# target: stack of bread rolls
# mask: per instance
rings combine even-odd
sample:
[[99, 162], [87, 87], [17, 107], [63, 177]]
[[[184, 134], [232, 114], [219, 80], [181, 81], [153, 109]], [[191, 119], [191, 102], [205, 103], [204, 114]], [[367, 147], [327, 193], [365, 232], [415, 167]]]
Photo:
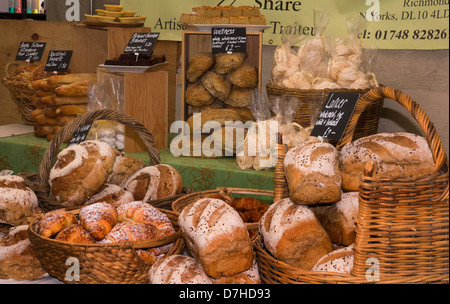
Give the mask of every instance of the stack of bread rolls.
[[266, 19], [264, 15], [261, 15], [259, 7], [247, 6], [231, 6], [214, 6], [216, 7], [207, 6], [193, 7], [192, 12], [190, 13], [182, 13], [180, 17], [180, 23], [187, 25], [194, 24], [241, 24], [266, 25]]
[[88, 90], [97, 77], [95, 73], [81, 73], [77, 74], [54, 75], [31, 83], [30, 86], [36, 90], [32, 98], [32, 102], [37, 108], [31, 113], [31, 117], [34, 122], [35, 135], [38, 137], [44, 137], [48, 140], [51, 141], [57, 132], [68, 122], [80, 115], [87, 112], [88, 96]]

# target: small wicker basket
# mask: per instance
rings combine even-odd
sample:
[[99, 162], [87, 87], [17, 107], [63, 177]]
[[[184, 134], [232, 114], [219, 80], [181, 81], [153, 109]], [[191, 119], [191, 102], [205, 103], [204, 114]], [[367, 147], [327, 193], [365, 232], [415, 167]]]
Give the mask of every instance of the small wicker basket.
[[[151, 264], [144, 261], [138, 256], [136, 250], [141, 249], [147, 249], [165, 245], [171, 243], [175, 243], [165, 257], [183, 253], [185, 245], [184, 240], [181, 236], [178, 225], [178, 216], [175, 212], [163, 209], [158, 209], [168, 216], [177, 232], [167, 237], [161, 238], [146, 242], [142, 242], [119, 244], [75, 244], [41, 236], [33, 229], [34, 225], [44, 214], [37, 215], [30, 223], [28, 230], [32, 248], [36, 256], [39, 260], [42, 266], [50, 275], [67, 284], [149, 284], [148, 274]], [[72, 210], [73, 214], [78, 214], [79, 210]], [[71, 266], [75, 266], [72, 271]]]
[[[133, 118], [123, 113], [113, 110], [98, 110], [88, 112], [79, 116], [65, 125], [57, 133], [50, 143], [44, 155], [40, 165], [38, 173], [22, 173], [21, 176], [24, 177], [28, 187], [34, 191], [38, 197], [40, 206], [45, 211], [57, 209], [65, 207], [50, 197], [50, 190], [49, 179], [50, 171], [60, 150], [60, 146], [71, 137], [74, 132], [83, 125], [99, 120], [110, 120], [119, 122], [135, 131], [145, 146], [149, 155], [150, 161], [152, 165], [160, 164], [160, 156], [155, 144], [152, 134], [140, 123]], [[170, 210], [172, 201], [184, 195], [192, 192], [192, 190], [184, 187], [181, 194], [171, 197], [147, 202], [156, 207]]]
[[[315, 122], [310, 120], [312, 120], [311, 106], [315, 103], [319, 104], [323, 104], [331, 91], [336, 92], [352, 93], [362, 95], [368, 92], [371, 89], [348, 89], [344, 88], [338, 89], [311, 90], [301, 89], [292, 89], [278, 86], [268, 83], [266, 89], [268, 96], [286, 96], [299, 98], [300, 106], [294, 118], [294, 121], [304, 127], [308, 127]], [[382, 97], [369, 104], [361, 114], [361, 118], [357, 123], [356, 128], [353, 135], [353, 139], [356, 139], [377, 133], [379, 121], [382, 113], [384, 102], [384, 98]]]
[[[384, 87], [378, 87], [361, 96], [343, 137], [336, 147], [339, 149], [352, 140], [357, 122], [366, 106], [384, 97], [396, 101], [410, 112], [419, 124], [423, 131], [427, 140], [435, 161], [435, 171], [432, 175], [414, 179], [410, 177], [391, 179], [377, 179], [371, 176], [371, 167], [367, 166], [360, 188], [358, 216], [356, 222], [356, 238], [354, 246], [354, 263], [351, 274], [342, 274], [308, 271], [292, 267], [278, 260], [265, 250], [261, 234], [255, 244], [260, 272], [265, 283], [429, 283], [449, 283], [449, 204], [449, 189], [448, 160], [440, 139], [433, 124], [421, 107], [405, 94], [395, 89]], [[275, 171], [274, 187], [276, 200], [289, 196], [282, 164], [288, 147], [280, 145], [279, 161]], [[375, 264], [379, 275], [378, 279], [372, 280], [371, 273]]]

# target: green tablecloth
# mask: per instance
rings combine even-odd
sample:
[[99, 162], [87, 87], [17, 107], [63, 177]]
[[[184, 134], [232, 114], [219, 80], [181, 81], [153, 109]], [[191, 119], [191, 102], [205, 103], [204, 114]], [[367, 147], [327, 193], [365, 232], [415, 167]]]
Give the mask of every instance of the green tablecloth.
[[[179, 171], [183, 179], [183, 183], [185, 187], [191, 188], [195, 191], [203, 191], [225, 186], [229, 187], [242, 188], [273, 190], [273, 180], [274, 170], [265, 171], [247, 170], [241, 170], [237, 165], [234, 157], [230, 157], [215, 159], [208, 159], [189, 157], [173, 157], [169, 150], [160, 150], [161, 163], [169, 164]], [[45, 152], [49, 144], [47, 140], [35, 137], [33, 133], [22, 135], [0, 138], [0, 171], [8, 169], [16, 173], [23, 172], [33, 173], [38, 171]], [[130, 153], [129, 155], [142, 160], [150, 165], [148, 153], [144, 152], [139, 153]]]

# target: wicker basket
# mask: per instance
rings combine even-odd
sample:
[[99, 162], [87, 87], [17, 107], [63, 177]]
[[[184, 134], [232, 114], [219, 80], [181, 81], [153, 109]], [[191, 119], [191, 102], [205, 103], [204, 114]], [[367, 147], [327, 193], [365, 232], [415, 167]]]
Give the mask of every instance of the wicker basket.
[[[361, 97], [342, 139], [337, 146], [338, 150], [351, 140], [359, 117], [367, 105], [381, 98], [389, 98], [404, 106], [414, 117], [424, 132], [436, 164], [434, 174], [420, 178], [377, 179], [371, 176], [371, 169], [369, 165], [361, 182], [359, 200], [359, 211], [356, 223], [356, 238], [354, 246], [354, 264], [351, 274], [342, 274], [307, 271], [292, 267], [276, 259], [265, 250], [261, 234], [255, 245], [262, 280], [267, 283], [449, 283], [449, 207], [448, 203], [449, 191], [448, 161], [440, 139], [433, 124], [423, 110], [410, 97], [399, 91], [391, 88], [379, 87], [368, 92]], [[282, 166], [278, 166], [275, 172], [275, 195], [277, 199], [288, 197]], [[371, 281], [373, 277], [365, 275], [371, 273], [375, 264], [379, 275], [379, 280]], [[287, 148], [280, 146], [280, 165]]]
[[[356, 89], [347, 89], [343, 88], [339, 89], [310, 90], [300, 89], [291, 89], [273, 85], [268, 82], [266, 89], [268, 96], [289, 96], [298, 98], [301, 104], [293, 120], [304, 127], [310, 127], [312, 122], [311, 107], [312, 103], [323, 104], [331, 91], [336, 92], [353, 93], [362, 95], [369, 91], [369, 89], [360, 90]], [[356, 139], [377, 133], [379, 121], [382, 113], [385, 98], [381, 97], [367, 106], [361, 115], [361, 119], [357, 123], [353, 138]]]
[[[175, 244], [165, 256], [178, 254], [182, 254], [185, 246], [184, 240], [181, 236], [178, 225], [178, 216], [175, 212], [163, 209], [158, 209], [168, 216], [177, 232], [170, 236], [146, 242], [141, 242], [121, 244], [75, 244], [44, 237], [37, 233], [33, 228], [35, 222], [41, 218], [43, 214], [36, 216], [34, 220], [30, 222], [28, 230], [32, 248], [36, 256], [45, 270], [52, 276], [63, 282], [70, 284], [149, 284], [148, 274], [151, 264], [144, 261], [137, 255], [136, 250], [152, 248], [171, 243]], [[71, 267], [75, 265], [76, 261], [80, 268], [76, 267], [71, 271]], [[78, 214], [78, 210], [71, 210], [74, 214]], [[78, 279], [72, 277], [79, 273]], [[74, 269], [79, 270], [78, 273]]]
[[[40, 165], [39, 172], [30, 174], [22, 173], [21, 176], [24, 177], [28, 187], [34, 191], [38, 197], [40, 206], [45, 211], [53, 210], [64, 207], [57, 201], [50, 197], [50, 190], [49, 179], [50, 171], [60, 150], [60, 146], [71, 137], [75, 130], [84, 125], [98, 120], [110, 120], [119, 122], [135, 131], [142, 141], [146, 148], [149, 155], [151, 164], [154, 165], [160, 164], [160, 156], [155, 144], [152, 134], [140, 123], [130, 116], [114, 110], [96, 110], [81, 115], [76, 118], [65, 125], [57, 133], [50, 143], [44, 155]], [[172, 201], [183, 195], [193, 192], [191, 189], [183, 188], [182, 194], [167, 198], [147, 202], [156, 207], [163, 208], [170, 210]]]

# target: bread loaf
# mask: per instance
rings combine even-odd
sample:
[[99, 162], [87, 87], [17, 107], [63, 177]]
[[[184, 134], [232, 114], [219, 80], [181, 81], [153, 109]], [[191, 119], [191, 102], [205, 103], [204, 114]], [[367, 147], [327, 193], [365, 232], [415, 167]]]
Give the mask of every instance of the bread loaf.
[[77, 74], [72, 74], [58, 75], [50, 76], [48, 79], [48, 83], [51, 84], [68, 84], [80, 81], [96, 81], [97, 79], [97, 74], [95, 73], [79, 73]]
[[333, 272], [345, 274], [350, 274], [353, 267], [354, 256], [353, 251], [353, 245], [338, 249], [331, 252], [319, 259], [312, 269], [312, 271], [320, 271]]
[[135, 201], [133, 194], [130, 192], [125, 190], [117, 185], [105, 183], [101, 187], [98, 192], [88, 199], [85, 203], [85, 205], [89, 205], [93, 203], [100, 202], [105, 202], [117, 207], [121, 204]]
[[342, 177], [342, 186], [345, 191], [359, 191], [360, 181], [363, 175], [366, 162], [372, 161], [374, 164], [373, 176], [377, 178], [394, 178], [402, 176], [416, 178], [425, 176], [434, 172], [435, 165], [431, 151], [425, 138], [416, 134], [406, 133], [380, 133], [358, 139], [343, 146], [341, 151], [340, 166]]
[[249, 89], [245, 89], [234, 87], [233, 87], [227, 100], [224, 101], [226, 105], [233, 107], [239, 107], [243, 108], [247, 107], [251, 105], [253, 101], [253, 92]]
[[201, 83], [210, 94], [215, 97], [221, 101], [227, 100], [231, 91], [232, 86], [228, 79], [223, 76], [218, 74], [213, 71], [207, 71], [201, 78]]
[[258, 82], [258, 72], [257, 68], [248, 64], [243, 64], [242, 66], [230, 73], [230, 76], [229, 74], [231, 84], [239, 88], [254, 88], [257, 86]]
[[68, 84], [62, 85], [59, 86], [54, 89], [54, 93], [58, 96], [64, 96], [81, 97], [86, 96], [88, 95], [88, 91], [89, 87], [95, 82], [88, 80], [83, 80], [85, 81], [80, 81]]
[[335, 147], [330, 144], [312, 141], [300, 144], [289, 150], [286, 154], [284, 162], [284, 170], [292, 202], [305, 205], [338, 202], [341, 198], [341, 191], [342, 182], [339, 167], [339, 154]]
[[56, 163], [50, 171], [49, 181], [50, 187], [50, 196], [65, 206], [77, 206], [82, 204], [91, 196], [97, 192], [100, 187], [104, 184], [112, 170], [116, 155], [114, 149], [108, 144], [98, 141], [86, 141], [76, 145], [72, 145], [64, 149], [58, 154]]
[[116, 209], [110, 204], [103, 202], [98, 202], [90, 205], [84, 206], [80, 209], [79, 216], [80, 222], [83, 227], [98, 241], [103, 239], [112, 229], [116, 224], [118, 219], [118, 215]]
[[137, 159], [133, 157], [124, 155], [123, 153], [117, 154], [111, 174], [108, 176], [107, 183], [111, 184], [120, 185], [130, 176], [138, 170], [146, 166], [144, 162]]
[[61, 96], [53, 95], [52, 98], [52, 103], [50, 103], [54, 106], [68, 105], [83, 104], [87, 104], [88, 102], [88, 97], [86, 96], [77, 97], [71, 96]]
[[233, 275], [229, 276], [225, 276], [215, 279], [216, 278], [211, 278], [213, 284], [261, 284], [258, 265], [256, 261], [257, 260], [254, 260], [252, 266], [247, 270], [243, 272]]
[[160, 165], [147, 166], [137, 171], [121, 184], [124, 189], [132, 193], [135, 198], [135, 200], [147, 202], [153, 200], [167, 198], [174, 196], [182, 192], [183, 185], [181, 176], [178, 171], [169, 165], [163, 164], [158, 164]]
[[185, 102], [190, 105], [195, 107], [202, 106], [206, 106], [211, 105], [214, 101], [211, 94], [210, 94], [200, 82], [195, 82], [197, 83], [190, 84], [187, 88], [185, 94]]
[[172, 255], [160, 260], [153, 264], [149, 271], [149, 280], [151, 284], [211, 284], [212, 282], [195, 259], [189, 256], [181, 255]]
[[207, 198], [203, 198], [185, 207], [180, 213], [178, 222], [183, 236], [186, 242], [187, 247], [191, 253], [202, 266], [208, 276], [215, 278], [234, 275], [249, 269], [253, 262], [253, 252], [246, 226], [236, 211], [224, 201], [217, 199]]
[[78, 224], [72, 224], [72, 225], [58, 233], [55, 238], [56, 240], [79, 244], [91, 244], [95, 243], [95, 240], [91, 235], [82, 225]]
[[39, 212], [40, 211], [36, 194], [32, 190], [27, 187], [23, 178], [17, 175], [8, 175], [4, 176], [0, 176], [0, 223], [16, 226], [22, 225], [28, 223], [27, 218]]
[[74, 214], [66, 210], [62, 209], [57, 209], [47, 213], [39, 220], [34, 224], [34, 230], [39, 234], [45, 237], [52, 237], [56, 235], [61, 231], [65, 229], [73, 224], [77, 224], [78, 220]]
[[210, 53], [201, 53], [203, 54], [199, 54], [192, 59], [189, 63], [188, 67], [186, 71], [186, 76], [187, 80], [191, 83], [193, 83], [214, 65], [214, 58], [212, 54]]
[[313, 267], [320, 258], [333, 250], [333, 245], [328, 235], [317, 219], [312, 211], [306, 206], [294, 204], [288, 197], [279, 201], [271, 205], [260, 221], [260, 232], [263, 237], [265, 246], [270, 253], [278, 259], [294, 267], [309, 270]]
[[243, 65], [247, 55], [246, 53], [234, 53], [230, 54], [226, 53], [219, 53], [215, 54], [215, 59], [214, 72], [218, 74], [226, 74], [231, 72], [237, 69]]

